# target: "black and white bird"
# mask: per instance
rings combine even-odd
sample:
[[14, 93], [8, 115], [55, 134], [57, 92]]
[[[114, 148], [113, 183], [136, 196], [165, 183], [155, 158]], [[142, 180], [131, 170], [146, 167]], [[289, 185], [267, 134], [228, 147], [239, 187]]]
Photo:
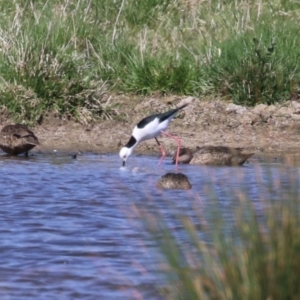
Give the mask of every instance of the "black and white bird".
[[[131, 137], [125, 147], [121, 148], [119, 155], [123, 162], [122, 165], [125, 166], [126, 161], [132, 153], [134, 149], [140, 142], [153, 138], [155, 138], [156, 141], [161, 150], [162, 156], [160, 160], [158, 165], [160, 165], [166, 155], [165, 150], [156, 137], [163, 134], [172, 138], [177, 142], [178, 148], [177, 152], [179, 155], [180, 144], [181, 146], [181, 140], [177, 137], [170, 134], [165, 131], [173, 117], [175, 116], [178, 111], [188, 105], [188, 103], [180, 106], [167, 112], [148, 116], [143, 119], [137, 124], [133, 130]], [[176, 164], [176, 168], [178, 164], [178, 157], [177, 155]]]

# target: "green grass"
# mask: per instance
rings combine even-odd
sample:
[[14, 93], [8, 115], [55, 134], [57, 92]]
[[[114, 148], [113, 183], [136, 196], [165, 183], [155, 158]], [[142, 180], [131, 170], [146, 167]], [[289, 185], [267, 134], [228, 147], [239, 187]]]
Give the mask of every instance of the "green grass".
[[[264, 192], [260, 200], [252, 199], [250, 191], [222, 186], [222, 199], [216, 196], [210, 191], [205, 197], [208, 204], [199, 204], [200, 199], [195, 199], [195, 203], [188, 197], [184, 200], [190, 202], [196, 217], [192, 219], [183, 215], [182, 211], [177, 211], [177, 218], [172, 217], [172, 224], [158, 208], [150, 213], [141, 213], [140, 216], [156, 241], [164, 262], [162, 270], [166, 274], [168, 285], [162, 290], [165, 299], [230, 300], [261, 300], [274, 299], [278, 300], [299, 299], [300, 295], [299, 277], [300, 271], [300, 239], [299, 184], [297, 172], [287, 171], [279, 178], [285, 178], [290, 183], [282, 185], [276, 178], [272, 179], [271, 173], [267, 178], [269, 183], [264, 182], [264, 186], [253, 188]], [[271, 195], [276, 191], [276, 198], [265, 198], [265, 195]], [[174, 234], [174, 222], [178, 223]], [[170, 202], [178, 201], [174, 199]]]
[[221, 96], [225, 99], [232, 99], [236, 104], [254, 105], [258, 103], [270, 104], [286, 100], [298, 92], [300, 79], [299, 71], [300, 41], [298, 22], [300, 11], [299, 1], [259, 1], [227, 1], [159, 0], [137, 1], [132, 0], [100, 1], [96, 0], [28, 1], [1, 1], [0, 6], [0, 51], [0, 95], [1, 103], [17, 121], [38, 122], [45, 111], [54, 110], [82, 121], [82, 111], [88, 112], [91, 118], [106, 118], [114, 113], [101, 105], [101, 98], [105, 93], [115, 91], [126, 93], [148, 94], [154, 92], [201, 96]]

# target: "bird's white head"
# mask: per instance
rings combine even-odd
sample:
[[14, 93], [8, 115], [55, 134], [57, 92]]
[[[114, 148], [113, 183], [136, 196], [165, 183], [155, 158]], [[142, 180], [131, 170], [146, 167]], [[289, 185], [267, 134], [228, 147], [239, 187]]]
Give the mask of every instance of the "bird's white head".
[[127, 158], [132, 154], [133, 148], [123, 147], [120, 151], [119, 155], [122, 160], [122, 165], [124, 168]]

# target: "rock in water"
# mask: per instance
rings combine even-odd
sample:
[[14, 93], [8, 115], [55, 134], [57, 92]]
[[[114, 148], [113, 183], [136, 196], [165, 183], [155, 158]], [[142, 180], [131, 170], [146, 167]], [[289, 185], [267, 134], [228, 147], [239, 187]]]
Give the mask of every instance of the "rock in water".
[[162, 189], [179, 189], [186, 190], [191, 189], [192, 186], [188, 178], [185, 174], [181, 173], [167, 173], [161, 177], [158, 181], [157, 184], [157, 188]]

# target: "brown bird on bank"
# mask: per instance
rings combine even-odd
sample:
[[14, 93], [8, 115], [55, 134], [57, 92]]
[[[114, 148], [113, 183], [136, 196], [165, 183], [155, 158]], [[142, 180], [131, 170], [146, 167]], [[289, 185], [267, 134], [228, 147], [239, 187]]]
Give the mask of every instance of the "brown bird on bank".
[[181, 173], [173, 173], [169, 172], [171, 173], [167, 173], [160, 178], [157, 183], [157, 188], [162, 189], [179, 189], [186, 190], [191, 189], [192, 186], [188, 178], [185, 174]]
[[197, 147], [194, 151], [188, 148], [180, 148], [178, 163], [188, 163], [195, 164], [212, 165], [235, 166], [240, 166], [244, 164], [254, 153], [244, 153], [242, 148], [236, 148], [221, 146], [205, 146], [201, 147]]
[[198, 147], [191, 162], [191, 163], [196, 164], [214, 165], [235, 166], [240, 166], [244, 164], [254, 153], [243, 153], [244, 148], [236, 148], [221, 146], [206, 146], [202, 147]]
[[35, 147], [35, 146], [40, 144], [37, 137], [34, 134], [26, 125], [18, 124], [13, 125], [8, 125], [2, 128], [0, 135], [0, 148], [5, 152], [10, 155], [17, 155], [23, 153], [28, 157], [28, 151]]
[[[189, 164], [193, 157], [193, 151], [190, 149], [185, 147], [181, 147], [179, 152], [178, 163], [181, 164]], [[174, 155], [172, 160], [174, 165], [176, 161], [177, 152], [177, 150]]]

